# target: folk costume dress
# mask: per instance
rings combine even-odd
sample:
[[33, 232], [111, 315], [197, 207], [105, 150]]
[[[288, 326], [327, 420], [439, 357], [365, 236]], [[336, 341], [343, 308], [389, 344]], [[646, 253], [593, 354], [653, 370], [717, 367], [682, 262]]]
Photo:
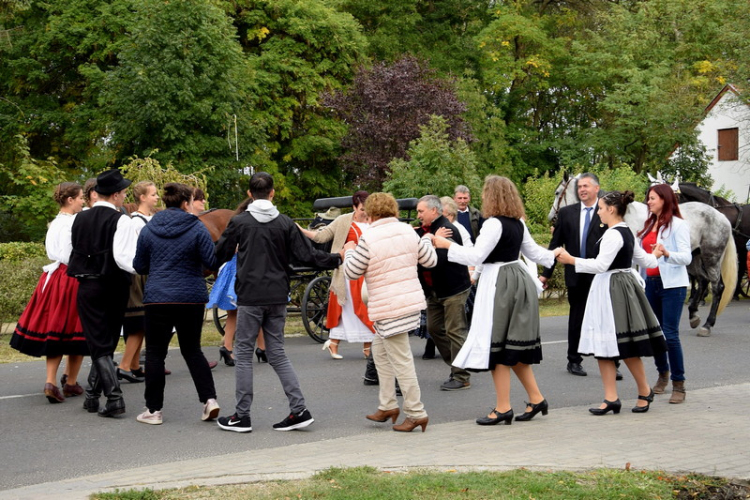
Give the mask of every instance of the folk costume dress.
[[[145, 310], [143, 302], [143, 297], [147, 276], [135, 274], [132, 279], [128, 303], [123, 321], [123, 330], [125, 339], [131, 333], [145, 332]], [[133, 228], [136, 234], [139, 235], [144, 226], [151, 220], [152, 216], [146, 215], [139, 212], [134, 212], [130, 215], [133, 222]]]
[[575, 272], [596, 274], [592, 283], [583, 320], [579, 350], [581, 354], [603, 359], [624, 359], [634, 357], [652, 356], [666, 352], [666, 343], [658, 321], [647, 300], [642, 279], [631, 266], [635, 263], [649, 268], [657, 266], [657, 259], [635, 244], [635, 237], [624, 222], [608, 229], [597, 244], [600, 248], [596, 259], [576, 259]]
[[210, 309], [216, 308], [226, 311], [237, 310], [237, 297], [235, 287], [237, 264], [237, 254], [235, 254], [232, 259], [225, 263], [220, 269], [214, 284], [210, 292], [206, 308]]
[[[354, 281], [346, 280], [346, 300], [342, 307], [333, 291], [330, 292], [326, 322], [326, 327], [330, 329], [329, 338], [343, 340], [352, 343], [368, 343], [373, 341], [374, 328], [372, 322], [368, 319], [367, 307], [362, 297], [362, 289], [365, 277], [361, 277]], [[369, 224], [352, 221], [345, 243], [351, 241], [358, 245], [360, 236], [368, 228]]]
[[523, 221], [505, 217], [493, 217], [485, 220], [473, 248], [452, 244], [448, 252], [448, 260], [470, 266], [477, 266], [476, 272], [480, 273], [472, 321], [466, 341], [453, 362], [454, 366], [475, 371], [493, 369], [497, 364], [513, 366], [520, 362], [526, 364], [539, 364], [542, 359], [539, 316], [538, 291], [528, 267], [520, 259], [520, 253], [533, 261], [549, 268], [554, 261], [554, 253], [536, 244]]
[[48, 257], [55, 262], [46, 266], [27, 306], [21, 316], [10, 341], [11, 347], [27, 355], [38, 357], [44, 356], [53, 357], [64, 355], [88, 355], [89, 351], [87, 347], [76, 305], [78, 281], [67, 275], [67, 266], [72, 251], [71, 230], [75, 215], [60, 212], [50, 225], [46, 235], [45, 244]]

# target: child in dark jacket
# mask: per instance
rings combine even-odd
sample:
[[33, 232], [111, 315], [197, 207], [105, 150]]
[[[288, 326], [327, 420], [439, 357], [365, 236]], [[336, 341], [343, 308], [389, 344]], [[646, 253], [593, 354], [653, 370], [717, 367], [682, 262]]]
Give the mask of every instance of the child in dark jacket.
[[204, 310], [208, 297], [203, 271], [217, 269], [213, 243], [205, 226], [190, 212], [193, 196], [193, 189], [184, 184], [170, 183], [165, 185], [163, 199], [167, 209], [156, 214], [139, 236], [136, 254], [133, 264], [137, 272], [148, 276], [144, 295], [146, 342], [146, 385], [145, 390], [146, 410], [137, 417], [137, 421], [149, 424], [161, 424], [165, 382], [164, 363], [173, 331], [177, 331], [181, 353], [189, 369], [203, 407], [202, 421], [217, 418], [220, 408], [216, 400], [216, 391], [209, 365], [201, 349], [201, 333]]

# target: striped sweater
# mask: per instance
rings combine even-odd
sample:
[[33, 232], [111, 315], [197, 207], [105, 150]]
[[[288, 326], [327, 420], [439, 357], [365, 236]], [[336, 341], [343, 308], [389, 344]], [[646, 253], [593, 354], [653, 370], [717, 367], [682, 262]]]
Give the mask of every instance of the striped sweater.
[[417, 263], [429, 269], [437, 264], [436, 252], [428, 238], [420, 238], [411, 226], [400, 222], [395, 218], [386, 218], [375, 221], [360, 238], [359, 243], [355, 249], [347, 251], [344, 266], [344, 272], [348, 280], [354, 280], [364, 275], [369, 295], [368, 314], [379, 334], [385, 337], [398, 333], [406, 332], [418, 326], [420, 311], [426, 308], [424, 293], [418, 279]]

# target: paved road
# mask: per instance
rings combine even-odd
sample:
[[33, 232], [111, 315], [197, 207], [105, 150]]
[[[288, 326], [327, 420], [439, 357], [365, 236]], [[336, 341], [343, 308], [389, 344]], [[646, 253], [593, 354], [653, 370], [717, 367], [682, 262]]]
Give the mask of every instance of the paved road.
[[[501, 441], [486, 440], [497, 435], [473, 424], [473, 420], [494, 404], [494, 395], [488, 374], [474, 375], [471, 390], [449, 393], [438, 391], [449, 370], [440, 360], [415, 360], [431, 426], [420, 441], [416, 432], [405, 441], [362, 417], [377, 407], [377, 388], [362, 386], [363, 361], [354, 346], [343, 346], [344, 361], [334, 361], [307, 337], [288, 339], [288, 352], [302, 380], [303, 388], [316, 423], [303, 432], [279, 433], [270, 428], [287, 413], [286, 399], [269, 365], [256, 366], [256, 397], [252, 415], [254, 432], [244, 435], [222, 432], [213, 424], [199, 421], [200, 408], [186, 368], [177, 351], [171, 351], [168, 363], [174, 374], [168, 377], [163, 426], [145, 426], [134, 421], [142, 403], [142, 385], [123, 385], [129, 410], [125, 417], [114, 421], [85, 413], [76, 398], [59, 405], [50, 405], [40, 392], [44, 368], [41, 362], [0, 365], [0, 417], [4, 432], [0, 450], [7, 459], [0, 473], [0, 498], [36, 498], [53, 484], [70, 492], [70, 498], [80, 498], [86, 485], [94, 490], [121, 484], [136, 485], [197, 480], [203, 483], [242, 481], [249, 474], [306, 474], [325, 466], [364, 463], [385, 467], [419, 465], [482, 465], [482, 461], [456, 458], [478, 446], [497, 446], [499, 456], [486, 464], [493, 467], [520, 465], [546, 467], [620, 466], [618, 452], [611, 459], [600, 451], [602, 436], [613, 436], [609, 448], [628, 448], [628, 439], [661, 421], [666, 424], [654, 440], [684, 442], [691, 448], [675, 462], [668, 447], [654, 449], [651, 456], [637, 456], [646, 468], [662, 466], [671, 470], [702, 470], [750, 479], [749, 439], [750, 377], [747, 362], [750, 351], [750, 303], [731, 303], [711, 338], [698, 338], [684, 325], [683, 341], [688, 369], [688, 402], [683, 406], [667, 405], [664, 397], [658, 398], [652, 411], [635, 419], [628, 411], [617, 417], [595, 420], [584, 409], [601, 399], [601, 383], [592, 359], [585, 362], [589, 377], [572, 377], [565, 372], [565, 316], [542, 319], [545, 361], [536, 369], [539, 384], [554, 410], [530, 424], [509, 426]], [[213, 372], [224, 414], [233, 412], [233, 369], [222, 365]], [[636, 387], [627, 373], [620, 390], [626, 408], [633, 403]], [[536, 461], [533, 455], [514, 458], [500, 451], [530, 447], [540, 452]], [[512, 402], [517, 411], [523, 411], [524, 392], [514, 381]], [[414, 353], [422, 354], [422, 341], [412, 339]], [[583, 443], [574, 454], [568, 451], [577, 442]], [[210, 347], [205, 351], [215, 358], [218, 350]], [[519, 441], [515, 448], [506, 441], [507, 437]], [[524, 433], [532, 424], [534, 435]], [[240, 458], [244, 468], [236, 469]], [[557, 447], [540, 449], [545, 444]]]

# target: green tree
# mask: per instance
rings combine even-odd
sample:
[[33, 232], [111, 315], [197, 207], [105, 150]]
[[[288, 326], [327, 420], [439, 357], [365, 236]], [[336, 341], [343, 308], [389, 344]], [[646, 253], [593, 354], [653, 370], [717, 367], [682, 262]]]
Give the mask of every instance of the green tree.
[[336, 160], [339, 154], [339, 142], [344, 130], [343, 125], [332, 117], [321, 101], [322, 94], [340, 89], [353, 78], [355, 67], [364, 60], [366, 41], [357, 22], [348, 14], [339, 12], [322, 0], [243, 0], [222, 3], [234, 21], [250, 72], [251, 96], [247, 103], [250, 124], [263, 133], [266, 139], [253, 153], [249, 162], [257, 170], [266, 170], [275, 176], [277, 187], [277, 201], [286, 212], [297, 215], [310, 215], [310, 200], [335, 195], [351, 189], [343, 186], [344, 178]]
[[190, 173], [215, 165], [216, 185], [237, 176], [241, 166], [236, 160], [234, 126], [237, 117], [240, 144], [252, 150], [263, 145], [263, 135], [250, 125], [245, 103], [248, 98], [247, 82], [250, 74], [230, 18], [212, 2], [133, 0], [134, 19], [128, 34], [128, 40], [122, 44], [118, 56], [119, 64], [111, 70], [101, 74], [92, 67], [89, 74], [93, 78], [99, 77], [102, 90], [100, 105], [102, 124], [112, 133], [108, 145], [119, 162], [130, 156], [150, 156], [162, 163], [171, 163], [179, 172]]
[[[206, 194], [207, 201], [210, 195], [207, 191], [207, 186], [206, 177], [204, 172], [195, 172], [188, 174], [180, 173], [170, 162], [166, 166], [162, 166], [159, 161], [151, 157], [139, 158], [141, 157], [132, 157], [129, 162], [120, 168], [122, 175], [126, 178], [131, 180], [134, 185], [142, 181], [150, 181], [154, 183], [159, 194], [163, 192], [164, 185], [171, 182], [176, 182], [202, 189]], [[127, 194], [126, 202], [131, 203], [137, 203], [132, 194], [132, 189]], [[160, 197], [159, 206], [164, 207], [163, 202]]]
[[439, 196], [452, 195], [454, 187], [458, 184], [464, 184], [474, 193], [481, 192], [482, 182], [477, 172], [477, 160], [475, 155], [461, 137], [451, 141], [448, 133], [449, 123], [443, 116], [433, 115], [427, 124], [420, 127], [420, 136], [409, 144], [406, 159], [396, 158], [389, 165], [390, 169], [382, 190], [392, 193], [396, 198], [420, 197], [431, 193]]
[[344, 153], [340, 159], [344, 169], [354, 178], [355, 183], [362, 184], [372, 189], [379, 189], [386, 177], [390, 162], [395, 158], [404, 158], [410, 142], [419, 136], [421, 126], [427, 123], [433, 114], [445, 117], [449, 126], [448, 132], [451, 139], [461, 138], [471, 140], [470, 133], [461, 115], [466, 109], [465, 104], [458, 99], [454, 84], [451, 80], [439, 78], [426, 62], [408, 55], [391, 64], [380, 62], [369, 68], [361, 68], [349, 90], [332, 94], [326, 102], [348, 126], [347, 133], [342, 142]]
[[55, 186], [64, 180], [64, 174], [53, 160], [40, 161], [32, 158], [25, 138], [19, 134], [8, 146], [11, 155], [7, 164], [0, 163], [0, 183], [3, 187], [3, 193], [0, 197], [0, 242], [23, 240], [24, 241], [42, 241], [46, 232], [47, 223], [54, 217], [56, 206], [52, 196]]
[[[131, 18], [130, 1], [72, 0], [64, 2], [34, 2], [27, 8], [0, 13], [0, 24], [12, 32], [9, 43], [0, 58], [0, 144], [11, 144], [16, 135], [23, 134], [26, 138], [31, 158], [51, 158], [63, 169], [71, 171], [71, 176], [76, 176], [81, 170], [101, 167], [104, 162], [112, 159], [102, 154], [107, 131], [97, 126], [101, 112], [97, 109], [96, 102], [100, 89], [94, 86], [86, 73], [87, 68], [96, 67], [103, 72], [117, 64], [117, 47]], [[12, 154], [9, 148], [0, 148], [0, 161], [8, 162]]]

